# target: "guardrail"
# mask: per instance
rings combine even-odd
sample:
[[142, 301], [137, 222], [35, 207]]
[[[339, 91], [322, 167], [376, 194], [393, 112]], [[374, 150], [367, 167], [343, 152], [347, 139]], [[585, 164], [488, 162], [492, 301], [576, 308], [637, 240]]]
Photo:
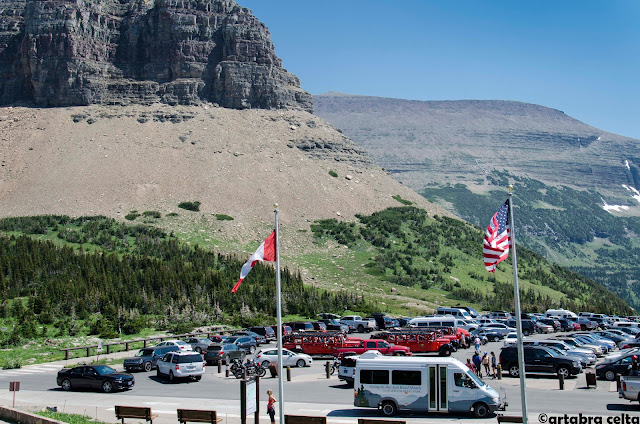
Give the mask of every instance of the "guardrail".
[[96, 344], [97, 345], [81, 346], [61, 349], [59, 350], [65, 352], [65, 360], [70, 359], [70, 352], [73, 351], [86, 350], [86, 357], [92, 356], [92, 351], [96, 351], [94, 354], [106, 353], [107, 354], [112, 353], [112, 347], [124, 345], [124, 351], [129, 351], [133, 344], [138, 344], [142, 343], [142, 348], [146, 348], [149, 342], [160, 342], [166, 339], [179, 339], [185, 337], [210, 337], [211, 335], [222, 334], [227, 334], [238, 330], [221, 329], [217, 331], [191, 333], [167, 336], [161, 336], [148, 338], [114, 342], [103, 343], [102, 346], [106, 352], [99, 352], [98, 349], [100, 345]]

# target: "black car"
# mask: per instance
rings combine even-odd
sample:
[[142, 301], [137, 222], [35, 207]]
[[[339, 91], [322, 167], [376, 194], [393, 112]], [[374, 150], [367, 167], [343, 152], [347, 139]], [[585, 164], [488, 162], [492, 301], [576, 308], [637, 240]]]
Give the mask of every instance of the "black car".
[[252, 337], [246, 336], [231, 336], [223, 339], [223, 344], [230, 344], [228, 343], [234, 344], [239, 348], [254, 354], [257, 344], [256, 340]]
[[307, 331], [314, 331], [313, 324], [310, 322], [288, 322], [285, 324], [290, 326], [294, 332]]
[[[522, 327], [522, 331], [525, 336], [528, 336], [537, 332], [537, 327], [535, 323], [531, 320], [525, 319], [521, 319]], [[510, 319], [505, 322], [505, 324], [509, 327], [513, 327], [515, 330], [516, 324], [516, 320], [514, 319]]]
[[143, 370], [148, 372], [156, 368], [156, 362], [167, 353], [173, 351], [180, 351], [180, 347], [175, 345], [173, 346], [167, 346], [143, 348], [133, 357], [124, 359], [124, 365], [125, 371], [129, 372], [133, 370]]
[[346, 334], [347, 333], [349, 332], [349, 328], [346, 324], [342, 324], [336, 319], [322, 319], [318, 322], [322, 322], [326, 325], [326, 329], [329, 331], [338, 331]]
[[249, 330], [260, 335], [264, 336], [267, 342], [271, 341], [275, 341], [277, 337], [275, 333], [274, 329], [268, 326], [256, 326], [249, 328]]
[[605, 379], [609, 381], [614, 381], [616, 377], [616, 374], [627, 376], [631, 370], [632, 357], [638, 353], [633, 353], [611, 361], [606, 361], [596, 366], [596, 374], [598, 378]]
[[561, 331], [573, 331], [574, 329], [573, 322], [570, 321], [565, 319], [557, 319], [560, 324], [561, 328]]
[[115, 390], [124, 390], [131, 389], [135, 384], [134, 376], [128, 373], [118, 372], [114, 369], [105, 365], [90, 366], [80, 366], [69, 369], [64, 369], [58, 372], [56, 381], [59, 386], [61, 386], [62, 390], [68, 391], [72, 389], [97, 389], [107, 393], [113, 392]]
[[[524, 352], [524, 360], [526, 372], [535, 373], [554, 373], [568, 377], [572, 375], [576, 375], [582, 372], [582, 367], [579, 361], [575, 358], [557, 354], [557, 353], [545, 347], [539, 346], [523, 346]], [[502, 348], [499, 358], [502, 369], [507, 371], [511, 377], [519, 377], [519, 369], [517, 351], [515, 345]]]
[[323, 322], [317, 321], [319, 322], [312, 322], [312, 323], [314, 330], [324, 332], [326, 332], [328, 328], [327, 329], [327, 325]]
[[483, 336], [486, 337], [489, 342], [493, 342], [501, 340], [505, 337], [505, 334], [501, 333], [497, 331], [493, 331], [490, 329], [483, 329], [481, 330], [477, 330], [471, 333], [472, 338], [473, 337], [477, 336], [482, 339]]
[[228, 365], [232, 359], [239, 359], [244, 362], [246, 355], [246, 351], [240, 348], [236, 345], [232, 343], [219, 343], [215, 344], [210, 344], [204, 354], [204, 359], [209, 366], [220, 361]]

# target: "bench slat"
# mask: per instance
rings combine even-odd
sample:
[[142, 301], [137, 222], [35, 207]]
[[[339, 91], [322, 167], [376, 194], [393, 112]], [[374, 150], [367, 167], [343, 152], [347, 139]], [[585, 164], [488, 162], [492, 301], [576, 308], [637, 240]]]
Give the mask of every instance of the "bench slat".
[[367, 419], [359, 418], [358, 420], [358, 424], [406, 424], [406, 421], [392, 420], [371, 419]]
[[285, 424], [326, 424], [326, 417], [314, 416], [309, 416], [289, 415], [285, 415]]
[[498, 415], [497, 418], [498, 423], [503, 423], [501, 422], [510, 423], [523, 423], [523, 418], [520, 416], [510, 416]]

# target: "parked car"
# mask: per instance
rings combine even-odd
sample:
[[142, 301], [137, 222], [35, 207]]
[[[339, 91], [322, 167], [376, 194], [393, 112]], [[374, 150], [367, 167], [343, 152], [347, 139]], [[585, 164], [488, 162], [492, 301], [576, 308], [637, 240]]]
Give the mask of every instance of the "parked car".
[[579, 317], [575, 320], [580, 326], [582, 331], [590, 330], [594, 330], [598, 328], [598, 324], [596, 322], [584, 317]]
[[202, 377], [205, 371], [205, 363], [200, 354], [193, 352], [168, 352], [157, 364], [157, 377], [161, 378], [166, 377], [169, 381], [174, 382], [179, 378], [190, 378], [199, 381]]
[[255, 326], [248, 329], [260, 335], [264, 336], [268, 343], [270, 341], [275, 341], [277, 337], [273, 328], [268, 326]]
[[614, 381], [617, 374], [625, 376], [629, 375], [630, 369], [631, 369], [632, 357], [638, 353], [632, 353], [623, 356], [610, 359], [606, 359], [601, 363], [596, 366], [596, 373], [597, 377], [610, 381]]
[[350, 316], [345, 316], [340, 319], [340, 322], [349, 326], [352, 331], [357, 331], [361, 333], [370, 332], [376, 330], [377, 326], [374, 321], [367, 320], [358, 315], [348, 315]]
[[169, 346], [177, 346], [179, 347], [181, 351], [193, 351], [192, 346], [181, 340], [167, 340], [161, 342], [156, 345], [156, 347]]
[[123, 365], [126, 372], [130, 372], [132, 370], [143, 370], [148, 372], [155, 368], [157, 361], [170, 351], [180, 351], [179, 347], [175, 345], [170, 346], [154, 347], [144, 348], [137, 352], [135, 356], [130, 358], [126, 358]]
[[[287, 349], [282, 349], [282, 354], [283, 366], [292, 366], [303, 367], [312, 365], [313, 360], [311, 356], [306, 354], [293, 352]], [[256, 362], [265, 366], [272, 362], [277, 363], [278, 359], [278, 349], [267, 349], [269, 350], [260, 351], [255, 357]]]
[[517, 342], [517, 333], [515, 332], [509, 332], [505, 337], [503, 341], [504, 346], [515, 345]]
[[196, 353], [201, 353], [207, 350], [207, 347], [212, 343], [214, 343], [208, 338], [188, 338], [188, 339], [184, 341], [191, 346], [193, 351], [198, 352]]
[[542, 323], [537, 323], [536, 325], [537, 329], [540, 333], [544, 333], [546, 334], [555, 332], [555, 330], [553, 326], [548, 324]]
[[477, 330], [491, 331], [496, 332], [500, 334], [504, 337], [505, 336], [511, 332], [513, 332], [513, 328], [510, 327], [503, 323], [488, 323], [483, 325]]
[[557, 320], [560, 323], [561, 329], [560, 331], [573, 331], [574, 329], [573, 323], [570, 321], [566, 319], [561, 318]]
[[339, 331], [343, 333], [349, 333], [349, 326], [344, 324], [342, 324], [336, 319], [322, 319], [318, 321], [321, 322], [325, 323], [327, 330], [332, 331]]
[[543, 324], [552, 326], [554, 332], [557, 332], [562, 330], [562, 326], [559, 320], [550, 318], [541, 318], [543, 319], [538, 319], [537, 323], [539, 324]]
[[[522, 327], [522, 332], [525, 337], [531, 334], [535, 334], [537, 331], [537, 325], [531, 320], [525, 319], [521, 319]], [[506, 325], [515, 329], [516, 327], [516, 319], [510, 319], [505, 322]]]
[[[281, 329], [283, 337], [284, 336], [285, 336], [292, 333], [293, 331], [293, 329], [288, 325], [282, 325], [282, 329]], [[274, 331], [276, 339], [277, 339], [277, 325], [270, 326]]]
[[314, 330], [313, 325], [311, 322], [303, 322], [299, 321], [297, 322], [288, 322], [285, 324], [289, 325], [294, 332], [308, 331], [312, 331]]
[[314, 330], [322, 332], [326, 332], [327, 330], [327, 325], [323, 322], [317, 321], [319, 322], [312, 322], [312, 323]]
[[504, 339], [505, 335], [501, 332], [490, 329], [483, 329], [482, 327], [470, 333], [472, 339], [475, 339], [476, 336], [480, 337], [480, 339], [486, 338], [487, 341], [492, 342], [498, 341]]
[[[566, 378], [572, 375], [576, 375], [582, 372], [582, 367], [580, 363], [576, 358], [558, 354], [545, 347], [539, 346], [523, 346], [524, 354], [524, 363], [526, 372], [537, 373], [554, 373], [562, 376]], [[519, 371], [517, 349], [514, 345], [502, 348], [499, 358], [502, 369], [507, 371], [511, 377], [519, 377]]]
[[242, 330], [244, 331], [238, 331], [233, 334], [233, 336], [246, 336], [254, 338], [256, 341], [256, 346], [258, 346], [262, 344], [266, 344], [267, 342], [265, 337], [254, 332], [246, 330]]
[[245, 336], [231, 336], [223, 339], [223, 343], [230, 343], [234, 344], [241, 349], [248, 351], [253, 354], [256, 350], [257, 346], [257, 342], [253, 337]]
[[246, 350], [239, 348], [236, 344], [230, 343], [216, 343], [208, 346], [208, 347], [204, 354], [204, 359], [207, 364], [211, 365], [220, 361], [228, 365], [232, 359], [238, 359], [244, 362], [246, 355]]
[[86, 366], [80, 366], [69, 369], [63, 369], [58, 372], [56, 380], [58, 386], [60, 386], [64, 391], [68, 391], [72, 389], [97, 389], [107, 393], [117, 390], [124, 390], [131, 389], [135, 384], [134, 376], [128, 373], [118, 372], [114, 369], [105, 365], [90, 365]]

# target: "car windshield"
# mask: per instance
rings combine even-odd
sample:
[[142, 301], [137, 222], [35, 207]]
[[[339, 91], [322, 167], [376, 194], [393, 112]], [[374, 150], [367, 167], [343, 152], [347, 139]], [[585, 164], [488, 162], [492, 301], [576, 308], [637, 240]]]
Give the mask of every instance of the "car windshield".
[[105, 365], [100, 365], [102, 366], [97, 366], [93, 367], [98, 374], [102, 376], [105, 375], [111, 374], [116, 372], [116, 370], [110, 367]]
[[183, 341], [179, 340], [180, 341], [176, 341], [175, 344], [180, 346], [185, 345], [187, 345], [187, 343]]
[[240, 338], [238, 337], [228, 337], [222, 340], [226, 343], [236, 343], [234, 342]]
[[153, 350], [149, 349], [142, 349], [136, 353], [135, 357], [143, 357], [152, 356]]

